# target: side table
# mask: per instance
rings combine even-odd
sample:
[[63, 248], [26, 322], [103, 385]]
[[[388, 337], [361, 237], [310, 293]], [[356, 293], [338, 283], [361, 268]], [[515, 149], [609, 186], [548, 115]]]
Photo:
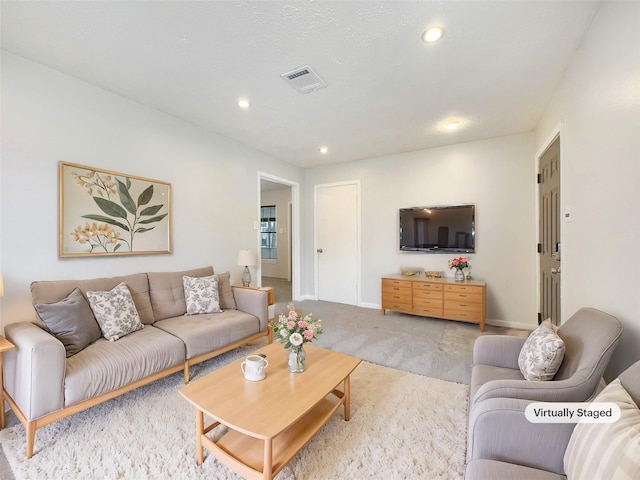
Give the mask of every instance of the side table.
[[3, 371], [2, 360], [3, 352], [16, 348], [12, 343], [7, 340], [2, 336], [0, 336], [0, 388], [1, 386], [0, 395], [0, 429], [5, 428], [5, 412], [4, 405], [5, 393], [3, 379]]

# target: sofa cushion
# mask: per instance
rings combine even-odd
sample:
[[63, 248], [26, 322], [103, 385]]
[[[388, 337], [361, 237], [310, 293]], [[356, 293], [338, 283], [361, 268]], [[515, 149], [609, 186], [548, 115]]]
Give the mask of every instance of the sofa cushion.
[[565, 351], [565, 345], [563, 340], [558, 335], [555, 328], [548, 320], [540, 324], [529, 336], [525, 342], [519, 354], [518, 363], [520, 369], [525, 379], [530, 380], [537, 380], [541, 381], [552, 380], [561, 365]]
[[615, 403], [620, 409], [621, 414], [619, 419], [612, 423], [578, 423], [575, 428], [571, 437], [564, 456], [564, 467], [568, 477], [573, 480], [600, 478], [612, 479], [617, 478], [633, 479], [640, 478], [640, 410], [618, 379], [614, 379], [595, 399], [594, 402], [608, 402]]
[[566, 480], [567, 477], [558, 474], [524, 466], [494, 460], [478, 459], [474, 459], [467, 464], [464, 480], [505, 480], [509, 479], [526, 480]]
[[186, 306], [183, 283], [183, 276], [198, 277], [210, 276], [214, 274], [213, 268], [210, 266], [202, 268], [177, 272], [151, 272], [147, 274], [149, 282], [151, 305], [153, 310], [153, 314], [156, 321], [186, 314]]
[[218, 275], [212, 275], [205, 277], [197, 277], [183, 276], [183, 286], [185, 294], [186, 311], [186, 315], [190, 315], [210, 313], [218, 313], [222, 312], [219, 302], [218, 285]]
[[110, 290], [120, 283], [125, 283], [129, 289], [142, 323], [147, 324], [152, 324], [154, 320], [149, 291], [149, 282], [146, 273], [135, 274], [115, 277], [84, 280], [72, 280], [38, 281], [31, 284], [32, 299], [33, 303], [50, 303], [58, 301], [64, 298], [75, 288], [79, 288], [86, 295], [86, 291], [103, 291]]
[[68, 296], [56, 302], [48, 303], [36, 303], [34, 307], [45, 328], [64, 344], [67, 358], [72, 356], [100, 338], [101, 332], [91, 309], [79, 288], [75, 288]]
[[155, 326], [179, 338], [184, 342], [186, 350], [186, 358], [190, 359], [202, 354], [210, 352], [259, 332], [259, 319], [253, 315], [237, 310], [227, 310], [222, 313], [174, 317], [155, 322]]
[[64, 384], [64, 405], [69, 406], [117, 389], [166, 369], [184, 365], [185, 355], [184, 343], [180, 339], [152, 326], [146, 326], [145, 328], [132, 333], [115, 342], [110, 342], [102, 338], [67, 360]]
[[128, 288], [126, 284], [121, 283], [109, 291], [88, 291], [87, 296], [92, 309], [104, 337], [108, 340], [115, 341], [124, 336], [143, 328], [144, 326], [141, 322], [134, 303]]
[[237, 306], [231, 285], [230, 280], [230, 272], [226, 272], [219, 274], [217, 274], [218, 278], [218, 287], [220, 307], [223, 310], [233, 309], [237, 309]]

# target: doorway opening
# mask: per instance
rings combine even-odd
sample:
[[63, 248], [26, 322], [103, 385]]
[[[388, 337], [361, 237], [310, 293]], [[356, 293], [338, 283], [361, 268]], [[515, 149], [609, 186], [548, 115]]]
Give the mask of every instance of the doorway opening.
[[259, 198], [258, 213], [259, 211], [258, 248], [260, 267], [260, 287], [273, 287], [275, 300], [278, 305], [277, 309], [281, 310], [288, 302], [293, 301], [300, 297], [299, 248], [300, 237], [299, 230], [299, 184], [290, 180], [260, 172], [258, 176]]

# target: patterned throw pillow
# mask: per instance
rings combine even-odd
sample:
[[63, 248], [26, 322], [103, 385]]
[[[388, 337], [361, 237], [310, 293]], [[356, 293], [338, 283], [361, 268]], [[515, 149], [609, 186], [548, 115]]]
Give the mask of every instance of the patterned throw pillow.
[[88, 291], [86, 294], [96, 319], [105, 338], [110, 341], [115, 341], [124, 336], [145, 327], [141, 322], [130, 292], [125, 283], [121, 283], [109, 291]]
[[573, 432], [566, 450], [564, 458], [564, 467], [567, 477], [573, 480], [610, 479], [640, 479], [640, 410], [618, 379], [611, 382], [595, 399], [594, 402], [611, 402], [617, 405], [620, 409], [621, 414], [619, 419], [612, 423], [578, 423]]
[[565, 351], [565, 345], [562, 339], [558, 335], [555, 328], [549, 321], [545, 321], [538, 326], [529, 336], [525, 342], [519, 354], [518, 363], [520, 369], [525, 379], [543, 381], [552, 380], [561, 365]]
[[209, 313], [218, 313], [222, 312], [219, 302], [218, 283], [218, 275], [203, 277], [195, 277], [183, 276], [183, 283], [185, 295], [185, 299], [187, 310], [185, 315], [191, 315]]

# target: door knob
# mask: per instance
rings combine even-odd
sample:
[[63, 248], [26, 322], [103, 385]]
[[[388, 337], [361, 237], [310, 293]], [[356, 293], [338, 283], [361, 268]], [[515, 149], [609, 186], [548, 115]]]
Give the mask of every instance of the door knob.
[[561, 272], [561, 267], [557, 267], [559, 268], [551, 268], [551, 274], [560, 274]]
[[317, 253], [323, 253], [323, 249], [319, 248], [317, 249]]

